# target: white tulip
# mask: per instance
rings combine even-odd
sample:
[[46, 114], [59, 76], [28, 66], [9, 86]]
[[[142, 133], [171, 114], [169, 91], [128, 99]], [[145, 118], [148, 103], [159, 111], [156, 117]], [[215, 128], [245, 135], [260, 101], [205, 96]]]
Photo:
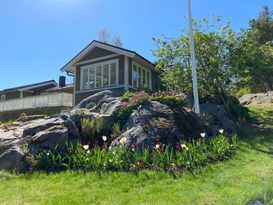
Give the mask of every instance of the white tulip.
[[187, 146], [185, 144], [181, 144], [182, 149], [186, 149]]
[[201, 137], [203, 137], [203, 139], [206, 135], [206, 133], [200, 133]]
[[219, 132], [221, 134], [225, 133], [224, 132], [224, 129], [220, 129]]
[[106, 136], [102, 136], [103, 141], [107, 141], [107, 137]]
[[83, 147], [86, 151], [87, 150], [89, 149], [89, 145], [83, 145]]

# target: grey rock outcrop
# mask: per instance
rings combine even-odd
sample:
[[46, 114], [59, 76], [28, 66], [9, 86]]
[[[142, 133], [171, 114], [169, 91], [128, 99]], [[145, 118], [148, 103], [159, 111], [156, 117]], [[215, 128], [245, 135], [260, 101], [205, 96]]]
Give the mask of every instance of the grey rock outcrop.
[[141, 106], [136, 110], [132, 113], [127, 122], [123, 128], [123, 132], [120, 137], [114, 140], [111, 145], [112, 148], [117, 147], [123, 144], [127, 147], [131, 147], [135, 144], [138, 146], [152, 146], [157, 139], [164, 144], [174, 146], [177, 141], [183, 140], [187, 140], [191, 138], [200, 138], [200, 133], [205, 131], [202, 123], [199, 117], [194, 113], [184, 108], [180, 107], [171, 107], [161, 103], [155, 101], [151, 101], [148, 105]]
[[23, 150], [18, 146], [15, 145], [13, 146], [0, 155], [0, 169], [3, 170], [13, 170], [17, 172], [18, 173], [22, 172], [26, 170], [26, 162], [24, 161], [25, 155]]
[[26, 169], [27, 164], [25, 160], [24, 160], [27, 155], [35, 154], [45, 149], [54, 149], [57, 144], [60, 146], [60, 149], [65, 147], [66, 142], [75, 140], [80, 138], [80, 134], [74, 122], [69, 118], [64, 116], [55, 117], [46, 119], [40, 119], [18, 123], [17, 127], [11, 127], [6, 130], [0, 130], [0, 170], [6, 169], [9, 170], [14, 170], [20, 172]]
[[226, 110], [223, 105], [219, 105], [214, 103], [209, 103], [209, 102], [200, 105], [200, 109], [202, 113], [206, 114], [206, 115], [209, 119], [205, 120], [208, 122], [208, 126], [210, 126], [212, 132], [214, 132], [210, 134], [215, 134], [213, 135], [219, 134], [219, 129], [223, 129], [227, 132], [232, 133], [236, 130], [236, 124], [235, 122], [230, 115]]
[[106, 91], [99, 92], [89, 97], [88, 97], [80, 102], [74, 109], [78, 109], [90, 107], [89, 106], [91, 102], [93, 104], [96, 105], [102, 100], [108, 98], [112, 96], [112, 92], [108, 90], [104, 90]]
[[271, 92], [264, 93], [250, 94], [246, 94], [242, 96], [239, 100], [242, 105], [247, 105], [251, 104], [255, 105], [260, 104], [264, 104], [273, 103], [273, 91], [269, 91]]

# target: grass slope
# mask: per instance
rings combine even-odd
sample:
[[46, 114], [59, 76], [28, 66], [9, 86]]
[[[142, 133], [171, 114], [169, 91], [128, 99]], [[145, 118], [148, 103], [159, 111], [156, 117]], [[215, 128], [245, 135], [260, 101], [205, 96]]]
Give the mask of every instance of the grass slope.
[[240, 131], [241, 140], [239, 149], [236, 155], [233, 159], [223, 163], [215, 164], [203, 169], [201, 173], [186, 173], [182, 174], [176, 178], [166, 173], [147, 172], [140, 172], [137, 176], [127, 173], [111, 173], [105, 174], [85, 173], [74, 173], [70, 172], [57, 174], [28, 174], [17, 176], [6, 173], [0, 173], [0, 203], [5, 204], [108, 204], [198, 204], [244, 204], [258, 197], [265, 199], [269, 204], [273, 197], [273, 110], [273, 106], [268, 106], [264, 108], [255, 109], [251, 108], [253, 115], [260, 126], [256, 129], [251, 128]]

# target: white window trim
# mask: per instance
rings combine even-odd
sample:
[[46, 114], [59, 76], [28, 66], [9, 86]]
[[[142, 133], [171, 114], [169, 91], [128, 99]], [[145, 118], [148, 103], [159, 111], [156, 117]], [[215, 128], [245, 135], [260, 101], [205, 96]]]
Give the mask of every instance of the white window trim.
[[[152, 74], [151, 70], [146, 68], [140, 64], [134, 61], [132, 63], [132, 72], [131, 77], [132, 75], [131, 85], [133, 86], [130, 86], [135, 88], [133, 84], [133, 80], [134, 64], [137, 68], [137, 89], [140, 86], [139, 83], [138, 69], [140, 68], [141, 70], [141, 84], [143, 84], [143, 71], [144, 69], [146, 73], [145, 82], [146, 86], [151, 90], [152, 90]], [[147, 78], [148, 80], [147, 76], [148, 76], [147, 74], [149, 71], [149, 85], [147, 85]]]
[[[117, 86], [119, 85], [119, 59], [115, 59], [111, 60], [105, 61], [98, 63], [86, 65], [80, 67], [81, 76], [80, 81], [80, 91], [93, 90], [110, 87]], [[95, 67], [95, 73], [94, 88], [88, 88], [84, 89], [83, 86], [83, 77], [84, 79], [83, 72], [84, 74], [83, 70], [88, 70], [88, 82], [90, 82], [90, 77], [89, 72], [91, 67]], [[116, 63], [116, 85], [112, 85], [110, 84], [111, 78], [111, 71], [110, 73], [111, 65], [112, 63]], [[105, 65], [107, 64], [109, 65], [108, 72], [108, 86], [103, 86], [103, 66]], [[102, 75], [101, 86], [99, 87], [97, 87], [96, 83], [97, 75], [97, 71], [96, 67], [99, 66], [101, 66], [101, 77]]]

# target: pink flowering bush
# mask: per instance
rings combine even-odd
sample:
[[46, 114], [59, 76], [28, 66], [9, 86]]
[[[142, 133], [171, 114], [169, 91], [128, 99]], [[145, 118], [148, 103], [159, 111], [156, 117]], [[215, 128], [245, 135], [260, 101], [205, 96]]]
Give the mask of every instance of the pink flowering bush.
[[137, 109], [140, 105], [144, 105], [149, 103], [148, 98], [149, 100], [149, 96], [146, 92], [142, 91], [139, 91], [141, 92], [134, 93], [126, 92], [122, 98], [121, 108], [117, 114], [116, 119], [120, 124], [124, 124], [135, 109]]
[[[131, 106], [144, 104], [148, 101], [149, 97], [149, 96], [145, 91], [141, 91], [139, 92], [133, 93], [127, 92], [123, 95], [122, 100], [121, 106], [126, 107]], [[130, 96], [130, 98], [127, 97]]]

